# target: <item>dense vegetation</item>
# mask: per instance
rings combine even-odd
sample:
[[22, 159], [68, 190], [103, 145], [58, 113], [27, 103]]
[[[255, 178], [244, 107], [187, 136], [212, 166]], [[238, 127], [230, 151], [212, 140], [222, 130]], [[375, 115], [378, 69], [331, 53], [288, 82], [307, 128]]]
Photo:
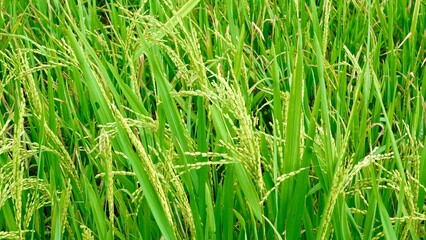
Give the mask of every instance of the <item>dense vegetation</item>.
[[99, 1], [87, 0], [0, 0], [0, 239], [348, 239], [421, 239], [425, 237], [426, 151], [425, 147], [426, 47], [426, 3], [421, 0], [346, 0], [342, 1], [242, 0], [207, 1], [191, 0]]

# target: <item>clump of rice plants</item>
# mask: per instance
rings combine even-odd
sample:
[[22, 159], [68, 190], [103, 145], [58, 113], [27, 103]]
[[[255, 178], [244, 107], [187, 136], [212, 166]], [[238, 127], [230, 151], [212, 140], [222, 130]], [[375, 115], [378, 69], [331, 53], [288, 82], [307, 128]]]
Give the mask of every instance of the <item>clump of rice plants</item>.
[[426, 161], [425, 136], [426, 110], [426, 4], [421, 0], [381, 1], [368, 0], [272, 1], [247, 0], [237, 1], [118, 0], [114, 1], [58, 0], [0, 0], [0, 239], [345, 239], [422, 239], [426, 237], [425, 219]]

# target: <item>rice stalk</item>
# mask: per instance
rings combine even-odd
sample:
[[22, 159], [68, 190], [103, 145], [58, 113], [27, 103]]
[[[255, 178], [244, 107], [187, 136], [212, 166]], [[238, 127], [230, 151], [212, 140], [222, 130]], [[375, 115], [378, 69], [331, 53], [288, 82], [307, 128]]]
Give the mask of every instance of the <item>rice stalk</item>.
[[24, 233], [22, 227], [22, 216], [23, 212], [22, 201], [23, 188], [22, 184], [24, 172], [24, 161], [20, 158], [21, 146], [21, 138], [24, 131], [24, 115], [26, 108], [25, 109], [26, 102], [23, 96], [23, 92], [21, 87], [19, 87], [17, 96], [18, 98], [16, 103], [18, 107], [14, 109], [20, 111], [15, 113], [15, 118], [17, 121], [14, 125], [14, 130], [13, 147], [12, 154], [13, 164], [12, 177], [13, 181], [11, 185], [11, 190], [13, 202], [14, 202], [15, 220], [18, 227], [19, 239], [24, 239]]

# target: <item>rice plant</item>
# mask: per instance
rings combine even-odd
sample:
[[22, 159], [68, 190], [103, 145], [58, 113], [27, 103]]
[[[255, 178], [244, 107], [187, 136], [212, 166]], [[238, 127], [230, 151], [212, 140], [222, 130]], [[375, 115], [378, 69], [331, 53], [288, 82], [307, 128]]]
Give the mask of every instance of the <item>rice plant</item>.
[[426, 150], [425, 146], [426, 108], [426, 2], [421, 0], [266, 1], [134, 0], [99, 1], [89, 0], [0, 0], [0, 239], [357, 239], [424, 239], [426, 235]]

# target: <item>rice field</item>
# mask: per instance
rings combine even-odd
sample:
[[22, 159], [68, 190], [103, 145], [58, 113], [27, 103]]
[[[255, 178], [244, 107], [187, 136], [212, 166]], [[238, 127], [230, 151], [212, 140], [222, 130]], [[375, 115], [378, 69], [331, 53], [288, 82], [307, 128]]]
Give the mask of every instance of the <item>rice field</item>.
[[289, 239], [426, 239], [426, 153], [425, 142], [426, 120], [426, 2], [422, 0], [306, 0], [302, 1], [280, 0], [115, 0], [0, 0], [0, 239]]

